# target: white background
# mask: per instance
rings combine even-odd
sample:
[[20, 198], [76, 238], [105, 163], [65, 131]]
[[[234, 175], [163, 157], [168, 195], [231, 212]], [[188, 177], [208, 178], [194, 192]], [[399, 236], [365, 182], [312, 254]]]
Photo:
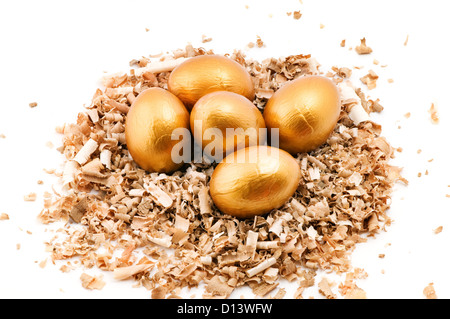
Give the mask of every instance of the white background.
[[[43, 191], [50, 191], [56, 179], [43, 172], [44, 168], [61, 169], [62, 158], [55, 148], [61, 145], [61, 136], [55, 135], [55, 127], [76, 120], [76, 116], [90, 100], [104, 72], [128, 71], [130, 59], [183, 48], [188, 42], [223, 54], [237, 49], [245, 50], [248, 56], [259, 59], [297, 54], [312, 54], [322, 65], [321, 70], [325, 72], [333, 65], [343, 67], [364, 66], [360, 71], [354, 70], [352, 81], [358, 86], [364, 87], [358, 78], [372, 69], [380, 76], [376, 89], [365, 92], [373, 99], [379, 98], [385, 110], [373, 118], [383, 126], [383, 133], [394, 147], [404, 148], [391, 163], [404, 167], [403, 175], [410, 181], [409, 186], [396, 185], [389, 214], [395, 222], [386, 231], [358, 246], [353, 255], [353, 265], [367, 270], [368, 278], [357, 282], [370, 298], [423, 298], [423, 288], [432, 281], [439, 298], [450, 298], [449, 254], [450, 232], [450, 186], [448, 158], [450, 134], [448, 33], [450, 29], [446, 1], [341, 0], [265, 1], [261, 0], [195, 1], [0, 1], [0, 133], [7, 137], [0, 139], [0, 213], [8, 213], [10, 220], [0, 221], [0, 298], [150, 298], [150, 292], [143, 288], [132, 288], [133, 282], [116, 282], [105, 273], [106, 287], [99, 291], [88, 291], [80, 286], [80, 269], [65, 275], [49, 261], [44, 269], [37, 264], [47, 258], [44, 242], [53, 236], [51, 227], [40, 224], [36, 218], [43, 206]], [[360, 56], [348, 48], [357, 46], [363, 36], [373, 51], [372, 55]], [[438, 125], [432, 124], [428, 113], [431, 103], [435, 103], [441, 120]], [[259, 35], [266, 46], [262, 48], [246, 49], [247, 43], [256, 41]], [[24, 202], [23, 196], [34, 191], [38, 194], [36, 202]], [[233, 293], [231, 297], [238, 298], [242, 295], [252, 298], [253, 294], [244, 289]], [[298, 10], [303, 14], [299, 21], [285, 13]], [[297, 285], [282, 283], [291, 297]], [[304, 295], [320, 298], [315, 287], [306, 291]], [[186, 291], [187, 298], [193, 294], [199, 299], [202, 292]], [[208, 43], [201, 43], [203, 34], [214, 39]], [[442, 225], [444, 230], [438, 235], [432, 231]], [[100, 273], [95, 269], [85, 271], [91, 275]], [[30, 102], [38, 102], [37, 108], [29, 108]], [[340, 47], [341, 39], [346, 39], [346, 48]], [[412, 113], [409, 119], [403, 117], [406, 112]], [[49, 141], [55, 145], [52, 149], [46, 146]], [[374, 59], [380, 60], [379, 66], [372, 63]], [[403, 45], [409, 34], [408, 45]]]

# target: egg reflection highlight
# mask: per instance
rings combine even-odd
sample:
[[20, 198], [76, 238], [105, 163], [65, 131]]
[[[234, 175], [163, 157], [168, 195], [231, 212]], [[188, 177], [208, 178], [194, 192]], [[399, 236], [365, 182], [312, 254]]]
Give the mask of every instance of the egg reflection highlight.
[[292, 154], [311, 151], [323, 144], [327, 139], [333, 130], [338, 120], [340, 112], [340, 97], [338, 89], [334, 82], [327, 78], [322, 76], [304, 76], [283, 85], [268, 101], [263, 112], [266, 125], [268, 129], [275, 128], [279, 128], [279, 147], [287, 151]]
[[255, 94], [253, 82], [250, 75], [244, 67], [237, 62], [227, 57], [219, 55], [203, 55], [190, 58], [175, 68], [171, 73], [168, 80], [168, 90], [177, 96], [185, 105], [190, 110], [201, 97], [209, 93], [217, 91], [230, 91], [242, 95], [251, 100], [253, 99]]
[[174, 162], [172, 158], [172, 148], [181, 141], [172, 139], [172, 134], [174, 130], [180, 128], [189, 129], [189, 113], [181, 101], [174, 95], [166, 90], [159, 88], [150, 88], [141, 92], [132, 104], [127, 116], [125, 128], [126, 143], [131, 156], [136, 163], [142, 168], [150, 172], [171, 173], [179, 168], [184, 164]]
[[267, 213], [282, 206], [295, 192], [298, 186], [300, 178], [300, 171], [298, 163], [290, 154], [283, 150], [268, 146], [259, 145], [241, 149], [229, 155], [215, 168], [210, 181], [210, 195], [217, 208], [224, 213], [240, 218], [249, 218]]

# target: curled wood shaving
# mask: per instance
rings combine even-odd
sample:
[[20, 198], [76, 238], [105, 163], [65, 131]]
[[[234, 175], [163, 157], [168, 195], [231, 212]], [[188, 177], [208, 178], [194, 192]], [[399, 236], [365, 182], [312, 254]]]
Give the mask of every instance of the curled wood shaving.
[[172, 198], [165, 192], [160, 188], [152, 182], [148, 182], [147, 184], [144, 184], [144, 188], [152, 195], [156, 198], [157, 202], [159, 202], [162, 206], [166, 207], [166, 208], [171, 206], [173, 202]]
[[76, 155], [73, 160], [79, 164], [82, 165], [86, 163], [89, 159], [93, 152], [95, 152], [98, 146], [98, 144], [95, 140], [91, 139], [89, 139], [83, 146]]
[[293, 15], [291, 16], [296, 20], [300, 19], [302, 15], [300, 11], [294, 11], [293, 12], [289, 12], [285, 13], [289, 16]]
[[102, 178], [103, 178], [107, 176], [101, 172], [104, 168], [103, 164], [101, 163], [100, 158], [96, 158], [81, 167], [81, 172], [86, 175]]
[[365, 291], [356, 285], [355, 279], [361, 279], [367, 278], [367, 274], [363, 269], [357, 268], [352, 272], [346, 273], [345, 280], [343, 283], [339, 284], [339, 288], [340, 292], [344, 297], [346, 299], [366, 299], [367, 297]]
[[430, 283], [424, 288], [423, 293], [427, 300], [428, 299], [438, 299], [438, 298], [435, 291], [434, 287], [434, 283]]
[[278, 283], [274, 283], [270, 284], [266, 282], [249, 282], [248, 284], [251, 289], [256, 296], [263, 297], [265, 296], [272, 291], [278, 286]]
[[103, 149], [100, 154], [100, 163], [104, 165], [105, 165], [106, 168], [111, 169], [111, 160], [112, 154], [111, 150], [107, 149]]
[[355, 286], [348, 290], [344, 297], [346, 298], [344, 299], [367, 299], [367, 296], [365, 291], [359, 287]]
[[226, 280], [226, 278], [216, 275], [209, 280], [207, 285], [205, 289], [207, 293], [203, 296], [207, 298], [210, 297], [214, 297], [227, 298], [231, 293], [234, 290], [233, 287], [229, 286], [225, 280]]
[[279, 269], [277, 268], [267, 268], [262, 277], [264, 281], [268, 283], [268, 284], [272, 284], [276, 282], [278, 278]]
[[262, 40], [260, 36], [257, 36], [256, 45], [259, 49], [260, 48], [265, 47], [265, 44]]
[[405, 41], [404, 42], [404, 46], [407, 46], [409, 39], [409, 33], [406, 37]]
[[348, 117], [357, 125], [362, 122], [370, 120], [370, 115], [363, 106], [361, 98], [357, 93], [350, 81], [346, 81], [339, 84], [338, 85], [341, 95], [341, 101], [343, 105], [348, 109]]
[[181, 58], [165, 60], [165, 61], [150, 62], [146, 67], [135, 70], [135, 75], [138, 76], [142, 75], [147, 72], [150, 72], [154, 74], [164, 72], [172, 71], [175, 67], [184, 62], [187, 58], [183, 57], [179, 57]]
[[257, 274], [272, 266], [276, 263], [276, 259], [274, 257], [270, 257], [270, 258], [265, 260], [256, 266], [247, 270], [246, 272], [249, 277], [252, 277]]
[[277, 293], [272, 297], [270, 298], [275, 299], [280, 299], [284, 298], [285, 294], [286, 294], [286, 290], [283, 288], [279, 288], [281, 289], [278, 289]]
[[368, 46], [366, 44], [366, 39], [364, 38], [360, 40], [360, 45], [356, 46], [355, 49], [356, 52], [361, 55], [368, 54], [372, 53], [372, 49]]
[[102, 275], [96, 276], [91, 276], [85, 273], [82, 273], [80, 277], [81, 283], [82, 283], [82, 287], [88, 289], [92, 290], [95, 289], [100, 290], [104, 287], [106, 283], [104, 282], [102, 278], [103, 277]]
[[334, 294], [331, 288], [331, 285], [328, 280], [325, 277], [319, 282], [318, 286], [319, 288], [319, 292], [323, 295], [328, 299], [335, 299], [337, 298], [336, 294]]
[[159, 287], [153, 289], [151, 295], [152, 299], [164, 299], [167, 293], [167, 289], [163, 286], [159, 286]]
[[[171, 175], [146, 172], [136, 165], [127, 150], [124, 129], [128, 108], [139, 93], [155, 85], [166, 89], [170, 70], [189, 57], [213, 53], [190, 45], [168, 56], [149, 57], [135, 64], [128, 74], [118, 74], [104, 78], [105, 90], [97, 89], [86, 112], [81, 112], [75, 122], [60, 128], [63, 144], [60, 149], [66, 160], [60, 177], [62, 190], [46, 197], [39, 218], [44, 224], [60, 220], [73, 221], [60, 231], [63, 240], [55, 238], [47, 244], [53, 261], [60, 261], [78, 257], [83, 265], [113, 272], [117, 280], [132, 278], [150, 291], [153, 299], [178, 295], [181, 288], [205, 285], [204, 298], [226, 298], [237, 288], [248, 285], [257, 296], [265, 296], [276, 288], [280, 279], [299, 283], [295, 296], [300, 299], [304, 289], [315, 284], [314, 277], [317, 269], [340, 273], [351, 270], [349, 256], [355, 245], [366, 240], [364, 235], [374, 235], [392, 222], [387, 214], [391, 201], [390, 196], [395, 182], [408, 183], [401, 175], [401, 168], [388, 164], [395, 151], [381, 135], [381, 126], [371, 121], [370, 113], [383, 110], [377, 101], [367, 100], [361, 90], [351, 84], [348, 71], [337, 68], [342, 106], [339, 121], [326, 143], [314, 151], [296, 156], [302, 177], [296, 193], [282, 207], [267, 214], [250, 219], [238, 219], [222, 213], [216, 208], [209, 195], [209, 183], [215, 163], [192, 163]], [[240, 50], [227, 55], [244, 66], [251, 75], [257, 93], [253, 102], [262, 112], [269, 97], [287, 82], [305, 75], [320, 74], [319, 63], [309, 55], [294, 55], [257, 61], [247, 58]], [[320, 290], [333, 298], [333, 294], [322, 282]], [[96, 279], [84, 276], [87, 287]], [[145, 260], [137, 262], [138, 253], [145, 254]], [[276, 297], [284, 296], [284, 290], [278, 290]], [[354, 287], [354, 296], [362, 293]]]
[[138, 264], [129, 266], [114, 268], [113, 273], [114, 279], [121, 280], [127, 279], [136, 275], [137, 274], [149, 271], [154, 267], [153, 263], [144, 263], [142, 264]]
[[204, 43], [211, 42], [212, 40], [212, 38], [210, 37], [205, 36], [207, 35], [202, 35], [202, 43]]
[[439, 118], [437, 110], [434, 103], [432, 103], [430, 109], [428, 111], [430, 115], [432, 123], [434, 124], [438, 124], [439, 122]]
[[[122, 113], [128, 113], [130, 107], [127, 105], [123, 103], [118, 102], [112, 99], [109, 99], [109, 100], [105, 102], [113, 109], [116, 109]], [[129, 94], [133, 92], [131, 91], [130, 91]], [[111, 93], [112, 93], [112, 91], [108, 91]]]
[[27, 202], [35, 201], [37, 197], [37, 194], [33, 192], [30, 193], [24, 196], [24, 201], [29, 201]]
[[88, 204], [87, 197], [83, 197], [77, 204], [73, 206], [69, 214], [72, 219], [77, 223], [80, 223], [82, 218], [84, 215], [86, 213]]
[[366, 84], [369, 90], [376, 88], [376, 81], [377, 81], [379, 77], [378, 76], [373, 70], [369, 70], [368, 74], [364, 76], [360, 79], [362, 83]]

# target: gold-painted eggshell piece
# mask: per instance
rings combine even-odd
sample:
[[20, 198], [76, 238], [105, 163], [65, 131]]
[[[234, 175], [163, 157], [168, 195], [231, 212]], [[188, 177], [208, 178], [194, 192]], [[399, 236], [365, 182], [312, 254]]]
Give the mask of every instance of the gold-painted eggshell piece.
[[208, 153], [212, 153], [213, 157], [220, 160], [235, 151], [242, 148], [255, 145], [264, 144], [266, 140], [266, 129], [264, 119], [261, 113], [255, 105], [249, 100], [243, 96], [232, 92], [224, 91], [217, 91], [206, 95], [200, 98], [194, 106], [190, 115], [190, 128], [198, 145], [201, 145], [205, 152], [208, 148]]
[[166, 90], [159, 88], [149, 88], [139, 94], [132, 104], [127, 116], [125, 128], [126, 141], [129, 152], [135, 162], [142, 168], [150, 172], [160, 172], [169, 173], [174, 171], [181, 167], [184, 163], [175, 163], [172, 159], [172, 147], [181, 141], [176, 140], [172, 140], [172, 134], [175, 129], [180, 128], [189, 129], [189, 113], [181, 101], [174, 95]]
[[269, 99], [265, 107], [263, 115], [268, 129], [275, 128], [279, 128], [279, 147], [293, 154], [311, 151], [323, 144], [327, 139], [333, 130], [338, 120], [341, 108], [339, 91], [334, 82], [327, 78], [322, 76], [303, 76], [284, 85]]
[[274, 209], [282, 207], [295, 192], [298, 186], [300, 178], [300, 171], [298, 163], [289, 153], [274, 147], [260, 145], [241, 149], [229, 155], [215, 169], [210, 180], [210, 195], [217, 208], [224, 213], [240, 218], [249, 218], [267, 213]]
[[171, 73], [168, 80], [168, 90], [177, 96], [185, 105], [190, 110], [200, 97], [212, 92], [219, 91], [230, 91], [244, 96], [253, 101], [255, 93], [254, 86], [250, 75], [244, 67], [237, 62], [227, 57], [219, 55], [201, 55], [190, 58], [175, 68]]

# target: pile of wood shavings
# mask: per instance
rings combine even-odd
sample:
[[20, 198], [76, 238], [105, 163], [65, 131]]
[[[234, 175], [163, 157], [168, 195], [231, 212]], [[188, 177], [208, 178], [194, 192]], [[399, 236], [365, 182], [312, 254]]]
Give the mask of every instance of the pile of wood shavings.
[[[302, 290], [313, 285], [316, 271], [343, 273], [351, 270], [349, 255], [357, 243], [366, 241], [366, 237], [374, 235], [391, 222], [387, 214], [393, 185], [399, 180], [405, 182], [400, 173], [401, 169], [387, 164], [395, 151], [381, 134], [381, 127], [370, 120], [369, 113], [383, 109], [378, 102], [366, 99], [360, 89], [353, 87], [342, 71], [331, 75], [341, 90], [342, 110], [338, 124], [326, 144], [307, 154], [299, 154], [296, 158], [301, 169], [302, 179], [295, 194], [284, 206], [263, 216], [242, 220], [223, 214], [216, 209], [209, 196], [208, 187], [214, 164], [191, 164], [171, 175], [145, 172], [134, 163], [126, 147], [124, 132], [126, 114], [135, 97], [148, 87], [157, 86], [167, 89], [167, 80], [171, 70], [181, 62], [193, 56], [214, 53], [188, 46], [164, 57], [133, 59], [130, 73], [104, 77], [104, 88], [96, 91], [91, 105], [78, 115], [77, 123], [67, 124], [58, 131], [63, 134], [63, 144], [60, 149], [66, 159], [60, 177], [62, 189], [46, 199], [44, 208], [39, 216], [41, 222], [68, 221], [56, 237], [47, 243], [53, 261], [66, 260], [67, 264], [60, 270], [69, 271], [74, 264], [69, 261], [77, 257], [83, 267], [95, 267], [112, 272], [117, 280], [131, 279], [150, 290], [152, 298], [178, 298], [182, 288], [204, 286], [203, 298], [227, 298], [238, 287], [248, 285], [258, 297], [268, 296], [278, 285], [281, 277], [299, 286], [294, 298], [302, 298]], [[255, 105], [262, 110], [268, 99], [285, 82], [306, 74], [320, 74], [318, 63], [308, 55], [295, 55], [277, 59], [271, 58], [261, 62], [246, 58], [242, 51], [227, 55], [246, 67], [253, 78], [256, 91]], [[275, 296], [284, 296], [281, 288]]]

